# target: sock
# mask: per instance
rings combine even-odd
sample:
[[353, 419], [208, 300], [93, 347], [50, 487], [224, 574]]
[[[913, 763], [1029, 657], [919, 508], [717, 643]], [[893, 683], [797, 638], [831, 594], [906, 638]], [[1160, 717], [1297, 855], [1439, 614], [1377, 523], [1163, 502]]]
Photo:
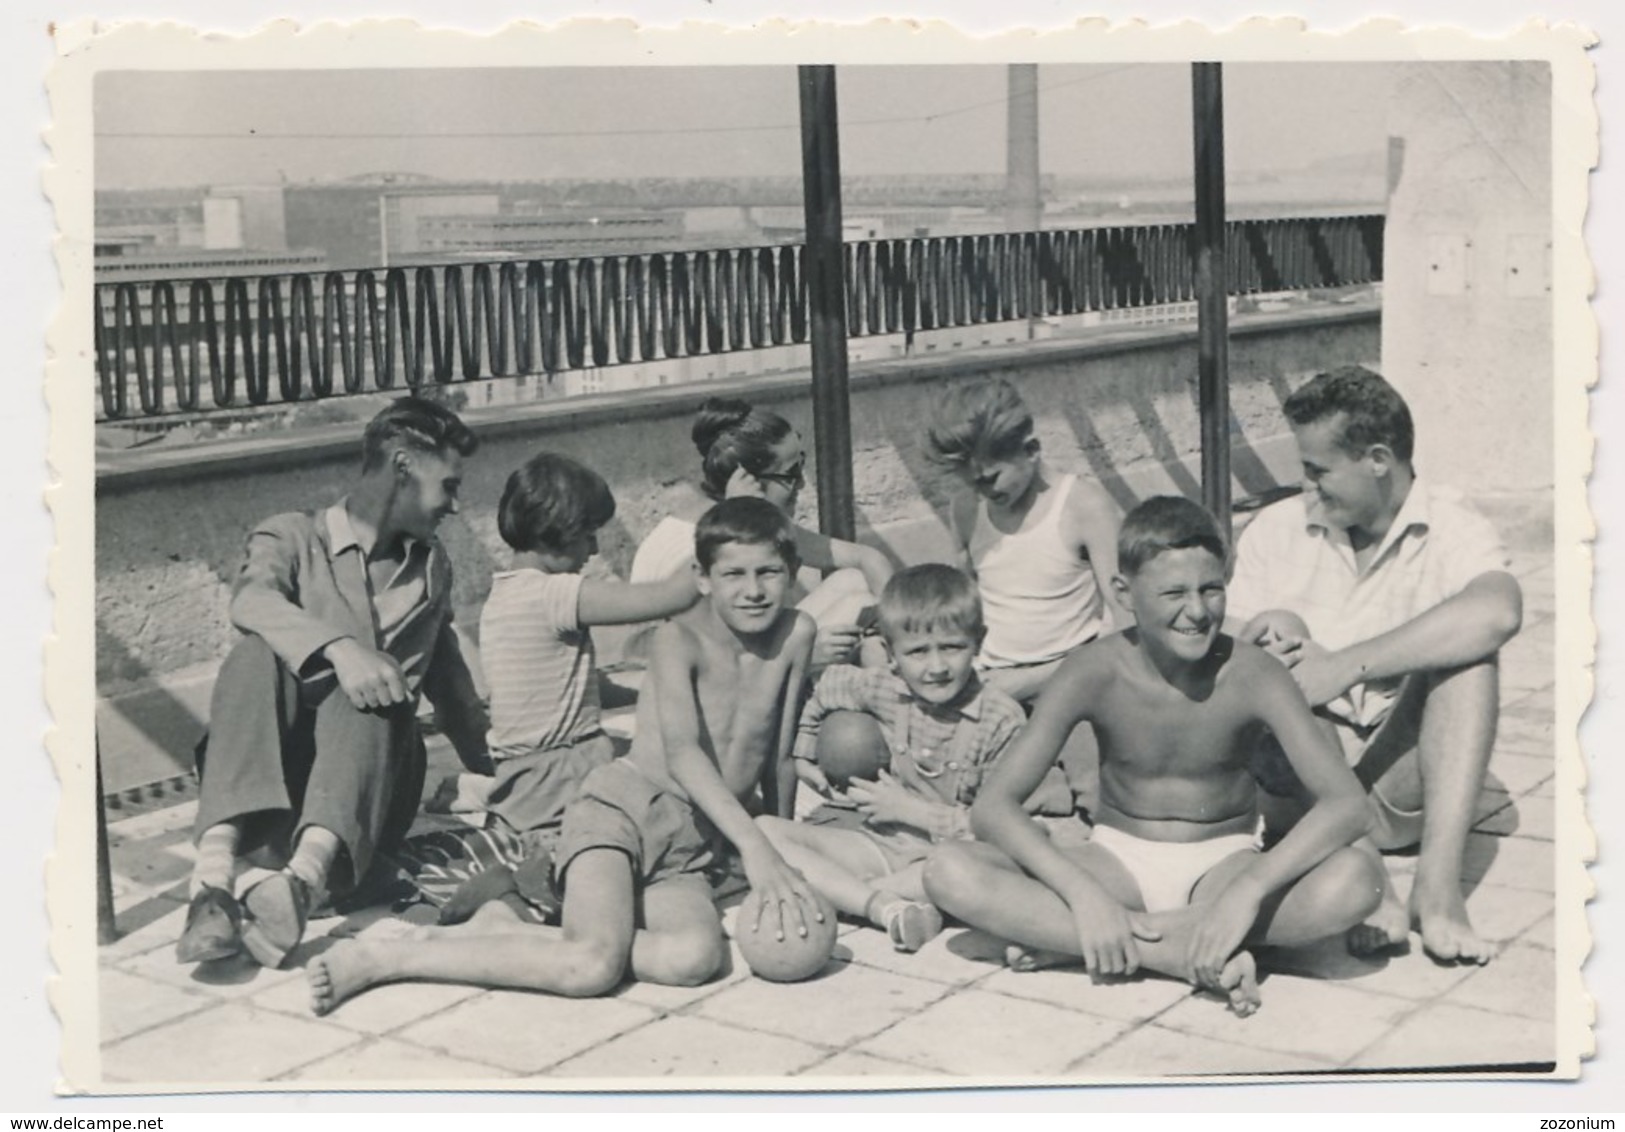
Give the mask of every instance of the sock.
[[887, 916], [896, 904], [906, 902], [898, 894], [875, 890], [866, 901], [864, 914], [871, 924], [882, 929], [887, 928]]
[[203, 832], [197, 843], [197, 858], [190, 884], [190, 896], [195, 897], [206, 885], [231, 892], [235, 873], [237, 851], [242, 831], [235, 825], [228, 822], [212, 826]]
[[341, 844], [338, 836], [321, 826], [306, 826], [301, 832], [293, 855], [287, 866], [287, 871], [304, 881], [314, 896], [319, 896], [324, 890], [330, 870]]

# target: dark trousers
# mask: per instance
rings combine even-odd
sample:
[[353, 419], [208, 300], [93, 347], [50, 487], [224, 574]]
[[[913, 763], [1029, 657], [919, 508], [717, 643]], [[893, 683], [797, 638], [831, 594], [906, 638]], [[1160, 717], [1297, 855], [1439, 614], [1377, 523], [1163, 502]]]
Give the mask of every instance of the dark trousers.
[[244, 636], [222, 665], [212, 695], [210, 733], [199, 750], [200, 796], [195, 835], [221, 822], [234, 821], [243, 831], [240, 853], [264, 846], [285, 859], [305, 827], [315, 824], [337, 835], [344, 847], [329, 879], [329, 889], [339, 893], [364, 878], [377, 852], [397, 844], [409, 830], [421, 799], [427, 760], [410, 703], [378, 711], [358, 711], [339, 688], [330, 672], [313, 680], [299, 680], [258, 636]]

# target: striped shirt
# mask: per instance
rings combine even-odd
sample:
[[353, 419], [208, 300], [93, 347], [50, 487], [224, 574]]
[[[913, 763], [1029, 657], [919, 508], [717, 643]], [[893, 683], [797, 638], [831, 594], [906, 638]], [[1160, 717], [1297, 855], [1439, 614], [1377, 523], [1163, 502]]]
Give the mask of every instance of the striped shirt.
[[[1492, 525], [1466, 505], [1458, 492], [1416, 479], [1390, 528], [1363, 569], [1359, 568], [1346, 530], [1329, 526], [1308, 496], [1295, 497], [1266, 508], [1249, 524], [1238, 542], [1235, 568], [1228, 589], [1227, 614], [1242, 622], [1268, 610], [1288, 610], [1303, 619], [1315, 641], [1334, 652], [1398, 628], [1460, 592], [1479, 575], [1511, 568], [1508, 554]], [[1372, 727], [1386, 718], [1398, 694], [1401, 677], [1359, 685], [1325, 707], [1330, 713], [1361, 727]]]
[[532, 568], [497, 572], [481, 616], [481, 660], [490, 694], [489, 752], [497, 760], [571, 744], [600, 731], [600, 705], [595, 649], [589, 628], [578, 623], [578, 599], [583, 576], [573, 573], [551, 574]]
[[1020, 705], [1005, 693], [982, 685], [974, 674], [962, 704], [935, 706], [918, 700], [898, 674], [886, 669], [833, 665], [824, 671], [800, 717], [793, 757], [815, 761], [818, 731], [825, 716], [834, 711], [857, 711], [874, 717], [879, 723], [890, 754], [890, 771], [902, 787], [936, 805], [928, 834], [935, 840], [970, 837], [968, 809], [985, 774], [1023, 725], [1026, 717]]

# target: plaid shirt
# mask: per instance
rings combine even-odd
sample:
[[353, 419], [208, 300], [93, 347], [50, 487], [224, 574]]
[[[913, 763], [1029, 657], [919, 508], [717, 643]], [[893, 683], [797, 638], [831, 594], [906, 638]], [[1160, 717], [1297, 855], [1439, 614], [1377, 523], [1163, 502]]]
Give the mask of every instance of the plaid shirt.
[[935, 840], [970, 837], [969, 806], [988, 768], [1009, 744], [1026, 720], [1022, 708], [1005, 693], [983, 686], [974, 674], [961, 704], [940, 707], [919, 701], [899, 675], [887, 669], [834, 665], [827, 668], [801, 714], [793, 757], [815, 760], [818, 731], [825, 716], [834, 711], [858, 711], [878, 720], [891, 757], [889, 770], [902, 786], [934, 805], [928, 834]]
[[[1291, 498], [1263, 510], [1239, 538], [1233, 578], [1228, 587], [1228, 614], [1243, 622], [1267, 610], [1287, 610], [1303, 618], [1315, 642], [1335, 651], [1388, 633], [1459, 593], [1484, 572], [1507, 571], [1511, 563], [1499, 537], [1489, 522], [1465, 505], [1458, 492], [1416, 479], [1391, 527], [1363, 570], [1358, 567], [1346, 530], [1330, 527], [1307, 496]], [[1397, 696], [1401, 679], [1366, 682], [1326, 706], [1329, 712], [1361, 727], [1373, 727], [1387, 716]]]

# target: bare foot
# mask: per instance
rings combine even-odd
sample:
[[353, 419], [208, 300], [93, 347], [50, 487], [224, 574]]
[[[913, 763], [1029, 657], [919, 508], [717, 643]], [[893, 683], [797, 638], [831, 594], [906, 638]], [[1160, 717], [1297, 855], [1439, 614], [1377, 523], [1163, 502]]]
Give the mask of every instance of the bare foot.
[[1497, 954], [1497, 947], [1477, 933], [1472, 926], [1458, 887], [1451, 886], [1438, 895], [1424, 891], [1419, 881], [1411, 896], [1411, 914], [1418, 924], [1424, 949], [1436, 959], [1448, 962], [1458, 961], [1485, 964]]
[[1409, 938], [1410, 914], [1391, 892], [1385, 890], [1382, 903], [1366, 922], [1350, 928], [1346, 936], [1347, 951], [1356, 956], [1368, 956], [1387, 949], [1403, 946]]
[[1229, 960], [1220, 972], [1218, 988], [1227, 994], [1231, 1011], [1239, 1017], [1246, 1017], [1254, 1013], [1261, 1005], [1261, 997], [1257, 981], [1255, 960], [1250, 952], [1240, 951]]
[[372, 961], [372, 954], [365, 944], [355, 941], [342, 941], [314, 958], [307, 964], [306, 971], [311, 993], [312, 1012], [319, 1016], [327, 1014], [347, 999], [371, 987], [383, 979], [383, 973]]
[[1049, 951], [1018, 944], [1011, 944], [1006, 947], [1004, 957], [1006, 966], [1012, 971], [1023, 973], [1033, 972], [1060, 966], [1081, 964], [1081, 958], [1060, 952]]

